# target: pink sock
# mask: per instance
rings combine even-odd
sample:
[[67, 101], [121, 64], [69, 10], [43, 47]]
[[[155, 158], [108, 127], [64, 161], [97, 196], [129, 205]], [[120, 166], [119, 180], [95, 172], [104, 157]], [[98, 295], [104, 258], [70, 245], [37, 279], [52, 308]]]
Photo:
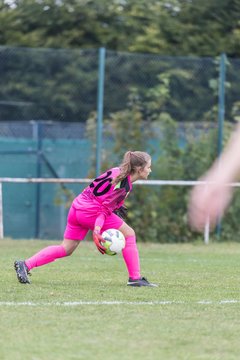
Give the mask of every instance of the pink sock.
[[126, 264], [130, 278], [135, 279], [139, 279], [140, 277], [140, 264], [138, 251], [136, 243], [136, 237], [134, 236], [129, 236], [125, 238], [126, 241], [126, 245], [122, 252], [124, 260]]
[[26, 260], [25, 261], [25, 265], [26, 264], [29, 270], [30, 270], [35, 267], [41, 266], [48, 263], [52, 262], [59, 258], [65, 257], [67, 254], [65, 248], [61, 245], [52, 245], [54, 246], [49, 246], [41, 250], [30, 258]]

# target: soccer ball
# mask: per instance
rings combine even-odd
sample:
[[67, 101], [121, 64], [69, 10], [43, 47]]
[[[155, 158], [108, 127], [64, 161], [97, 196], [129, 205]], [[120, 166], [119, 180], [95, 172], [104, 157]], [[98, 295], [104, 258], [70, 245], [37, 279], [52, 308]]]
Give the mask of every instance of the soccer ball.
[[113, 255], [115, 255], [119, 253], [124, 249], [125, 245], [125, 238], [124, 236], [119, 230], [115, 229], [108, 229], [102, 233], [102, 236], [105, 241], [102, 244], [106, 251], [105, 253], [112, 256]]

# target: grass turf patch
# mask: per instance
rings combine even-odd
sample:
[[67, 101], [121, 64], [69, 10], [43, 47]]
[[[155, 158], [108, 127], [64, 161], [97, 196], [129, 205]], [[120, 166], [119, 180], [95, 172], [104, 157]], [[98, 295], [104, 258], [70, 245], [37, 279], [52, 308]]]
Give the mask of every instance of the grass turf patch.
[[240, 351], [238, 314], [240, 309], [239, 276], [240, 245], [236, 243], [224, 244], [196, 244], [173, 245], [139, 244], [142, 272], [151, 281], [159, 283], [159, 288], [131, 288], [126, 286], [127, 273], [121, 256], [112, 257], [99, 254], [92, 243], [82, 243], [72, 256], [33, 270], [30, 285], [18, 284], [13, 267], [14, 259], [25, 259], [43, 247], [56, 242], [21, 240], [3, 240], [0, 244], [0, 257], [2, 266], [0, 272], [0, 332], [0, 359], [39, 360], [102, 359], [106, 360], [125, 359], [173, 359], [181, 360], [210, 359], [238, 359]]

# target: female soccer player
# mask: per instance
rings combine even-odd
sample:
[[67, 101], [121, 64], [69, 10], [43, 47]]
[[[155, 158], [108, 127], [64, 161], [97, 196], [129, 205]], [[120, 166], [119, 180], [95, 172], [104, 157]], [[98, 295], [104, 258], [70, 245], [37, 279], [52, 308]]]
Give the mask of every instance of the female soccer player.
[[97, 248], [101, 254], [105, 254], [105, 250], [101, 243], [103, 240], [101, 233], [105, 230], [111, 228], [119, 229], [125, 237], [126, 243], [125, 247], [122, 252], [123, 257], [128, 271], [129, 277], [127, 284], [129, 286], [137, 287], [146, 286], [155, 287], [158, 285], [150, 283], [145, 277], [141, 277], [139, 256], [136, 241], [135, 231], [119, 216], [114, 211], [118, 211], [123, 209], [124, 200], [132, 190], [132, 183], [139, 179], [147, 179], [151, 171], [151, 159], [150, 155], [144, 152], [136, 151], [132, 152], [128, 150], [125, 154], [122, 162], [120, 166], [108, 170], [97, 178], [74, 199], [68, 214], [67, 223], [64, 235], [64, 239], [61, 245], [48, 246], [24, 261], [20, 260], [15, 261], [14, 265], [19, 283], [30, 283], [28, 276], [31, 269], [47, 264], [55, 260], [72, 254], [80, 243], [85, 237], [89, 230], [93, 230], [93, 239]]

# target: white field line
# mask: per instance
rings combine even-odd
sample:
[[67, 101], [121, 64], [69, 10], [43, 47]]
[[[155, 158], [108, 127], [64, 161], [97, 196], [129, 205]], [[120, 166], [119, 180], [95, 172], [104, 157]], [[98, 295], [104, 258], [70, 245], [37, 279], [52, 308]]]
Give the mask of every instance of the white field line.
[[240, 304], [240, 300], [230, 299], [228, 300], [221, 300], [217, 301], [207, 300], [201, 300], [193, 302], [183, 301], [173, 301], [169, 300], [153, 301], [84, 301], [62, 302], [33, 302], [29, 301], [27, 302], [1, 301], [0, 306], [18, 306], [41, 307], [49, 307], [53, 306], [68, 307], [84, 306], [88, 305], [92, 306], [113, 305], [123, 305], [146, 306], [169, 305], [175, 305], [180, 304], [185, 305], [189, 304], [208, 305], [215, 305], [236, 304]]

